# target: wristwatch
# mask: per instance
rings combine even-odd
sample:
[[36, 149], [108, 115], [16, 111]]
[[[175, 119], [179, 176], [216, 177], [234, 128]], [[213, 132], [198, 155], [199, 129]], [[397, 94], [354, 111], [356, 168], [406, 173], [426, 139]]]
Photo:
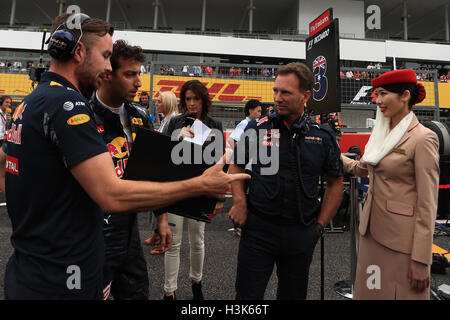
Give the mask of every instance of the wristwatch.
[[318, 222], [317, 222], [315, 226], [315, 229], [317, 233], [319, 236], [319, 237], [323, 238], [326, 232], [325, 228]]

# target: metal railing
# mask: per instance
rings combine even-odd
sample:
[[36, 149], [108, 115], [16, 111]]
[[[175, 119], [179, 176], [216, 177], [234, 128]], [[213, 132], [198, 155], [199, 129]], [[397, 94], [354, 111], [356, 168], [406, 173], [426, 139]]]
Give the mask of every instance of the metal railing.
[[335, 292], [340, 295], [346, 298], [353, 299], [353, 292], [354, 284], [356, 277], [356, 270], [359, 247], [359, 232], [358, 230], [360, 218], [361, 204], [361, 200], [357, 186], [358, 183], [360, 183], [361, 179], [355, 176], [351, 176], [350, 179], [350, 230], [349, 228], [350, 236], [350, 269], [349, 280], [345, 280], [339, 281], [335, 283]]
[[[365, 118], [375, 118], [376, 107], [375, 100], [371, 83], [372, 79], [385, 72], [390, 71], [390, 69], [378, 69], [356, 68], [341, 67], [341, 108], [342, 110], [340, 114], [342, 122], [349, 127], [358, 128], [365, 127]], [[440, 121], [439, 96], [438, 86], [439, 80], [438, 73], [433, 70], [427, 70], [427, 80], [419, 80], [426, 86], [427, 96], [423, 102], [419, 105], [414, 105], [413, 110], [420, 121], [433, 120]], [[425, 71], [417, 69], [415, 72], [419, 74]], [[360, 114], [357, 119], [352, 119], [356, 114]]]
[[[169, 61], [152, 61], [149, 72], [144, 72], [143, 85], [140, 90], [150, 92], [154, 101], [159, 90], [172, 90], [178, 96], [182, 85], [188, 79], [199, 79], [206, 84], [212, 96], [216, 96], [209, 114], [221, 121], [225, 129], [233, 129], [244, 117], [243, 108], [246, 102], [251, 99], [258, 99], [266, 106], [273, 105], [272, 86], [279, 65], [214, 63]], [[376, 109], [371, 81], [375, 77], [390, 69], [374, 69], [341, 67], [341, 109], [340, 116], [343, 132], [350, 132], [367, 130], [366, 119], [375, 119]], [[427, 97], [420, 105], [416, 105], [413, 109], [420, 121], [431, 120], [440, 121], [439, 96], [438, 86], [439, 82], [437, 71], [427, 71], [433, 81], [421, 81], [426, 87]], [[0, 83], [0, 88], [12, 88], [7, 94], [17, 95], [17, 99], [29, 93], [30, 85], [23, 83], [25, 78], [17, 77], [13, 78], [3, 77], [0, 81], [8, 81], [8, 83]], [[0, 73], [21, 74], [28, 74], [28, 69], [17, 70], [0, 68]], [[21, 60], [23, 64], [30, 59], [18, 57], [9, 61]], [[418, 74], [424, 70], [417, 70]], [[219, 100], [218, 97], [226, 97]], [[165, 86], [160, 84], [165, 82]]]
[[[175, 86], [172, 80], [185, 81], [189, 78], [201, 78], [202, 82], [207, 83], [211, 94], [220, 93], [213, 91], [223, 84], [222, 90], [227, 90], [226, 80], [237, 80], [235, 86], [246, 87], [246, 92], [250, 92], [241, 100], [221, 101], [213, 100], [213, 106], [210, 114], [222, 121], [224, 128], [233, 129], [238, 122], [244, 117], [243, 108], [247, 100], [254, 96], [252, 92], [264, 90], [265, 95], [270, 98], [261, 101], [269, 106], [273, 103], [270, 83], [274, 81], [278, 65], [234, 64], [212, 63], [198, 63], [188, 62], [184, 63], [171, 61], [158, 61], [152, 63], [150, 73], [150, 87], [142, 89], [151, 92], [155, 95], [157, 90], [161, 89], [154, 80], [158, 75], [158, 79], [164, 78], [168, 83], [172, 83], [172, 88], [167, 88], [178, 94], [181, 88]], [[381, 74], [391, 70], [386, 68], [374, 69], [341, 67], [341, 109], [340, 118], [343, 125], [342, 131], [367, 130], [366, 118], [375, 119], [376, 107], [371, 80]], [[420, 121], [431, 120], [440, 121], [438, 82], [438, 75], [436, 71], [427, 71], [431, 76], [432, 81], [422, 81], [426, 87], [427, 97], [420, 105], [414, 106], [413, 110]], [[244, 80], [253, 80], [253, 82], [238, 84]]]

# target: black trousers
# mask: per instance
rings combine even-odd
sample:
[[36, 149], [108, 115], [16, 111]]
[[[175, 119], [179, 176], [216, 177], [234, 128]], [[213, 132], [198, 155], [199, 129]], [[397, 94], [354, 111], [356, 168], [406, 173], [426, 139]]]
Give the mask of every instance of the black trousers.
[[313, 252], [318, 239], [314, 226], [306, 227], [300, 224], [277, 224], [273, 219], [267, 219], [249, 212], [246, 224], [242, 231], [239, 248], [236, 284], [236, 300], [260, 300], [264, 298], [265, 289], [276, 264], [278, 281], [277, 300], [302, 300], [306, 299], [308, 283], [309, 269], [312, 259]]
[[104, 230], [105, 248], [105, 263], [103, 271], [104, 279], [104, 296], [108, 296], [108, 292], [113, 296], [114, 300], [148, 300], [149, 292], [149, 286], [148, 271], [141, 244], [137, 222], [137, 218], [135, 214], [112, 214], [105, 222]]

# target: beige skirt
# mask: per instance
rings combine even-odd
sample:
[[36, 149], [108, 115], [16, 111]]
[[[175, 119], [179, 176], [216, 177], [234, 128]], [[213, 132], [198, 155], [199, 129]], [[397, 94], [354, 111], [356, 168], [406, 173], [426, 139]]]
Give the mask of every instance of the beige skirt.
[[408, 279], [409, 266], [411, 259], [410, 255], [391, 250], [375, 241], [371, 236], [368, 229], [367, 235], [360, 236], [356, 276], [354, 287], [354, 300], [429, 300], [430, 294], [430, 287], [422, 292], [417, 292], [411, 289]]

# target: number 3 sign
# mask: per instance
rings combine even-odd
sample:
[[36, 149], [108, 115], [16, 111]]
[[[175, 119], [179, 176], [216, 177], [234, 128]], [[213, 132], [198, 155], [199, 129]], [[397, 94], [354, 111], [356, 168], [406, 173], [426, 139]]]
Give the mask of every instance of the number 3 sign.
[[[339, 74], [340, 70], [339, 53], [339, 38], [338, 19], [330, 19], [330, 23], [324, 27], [322, 23], [320, 27], [315, 29], [319, 30], [306, 40], [306, 63], [312, 70], [314, 77], [313, 91], [307, 105], [308, 110], [314, 112], [314, 114], [323, 114], [335, 112], [339, 112], [341, 108], [341, 95]], [[321, 22], [323, 20], [322, 15], [317, 21]], [[317, 23], [313, 23], [314, 27]]]
[[326, 97], [328, 90], [328, 80], [325, 75], [327, 70], [327, 62], [325, 56], [319, 56], [313, 60], [313, 67], [314, 79], [315, 85], [313, 95], [314, 100], [318, 101], [322, 101]]

